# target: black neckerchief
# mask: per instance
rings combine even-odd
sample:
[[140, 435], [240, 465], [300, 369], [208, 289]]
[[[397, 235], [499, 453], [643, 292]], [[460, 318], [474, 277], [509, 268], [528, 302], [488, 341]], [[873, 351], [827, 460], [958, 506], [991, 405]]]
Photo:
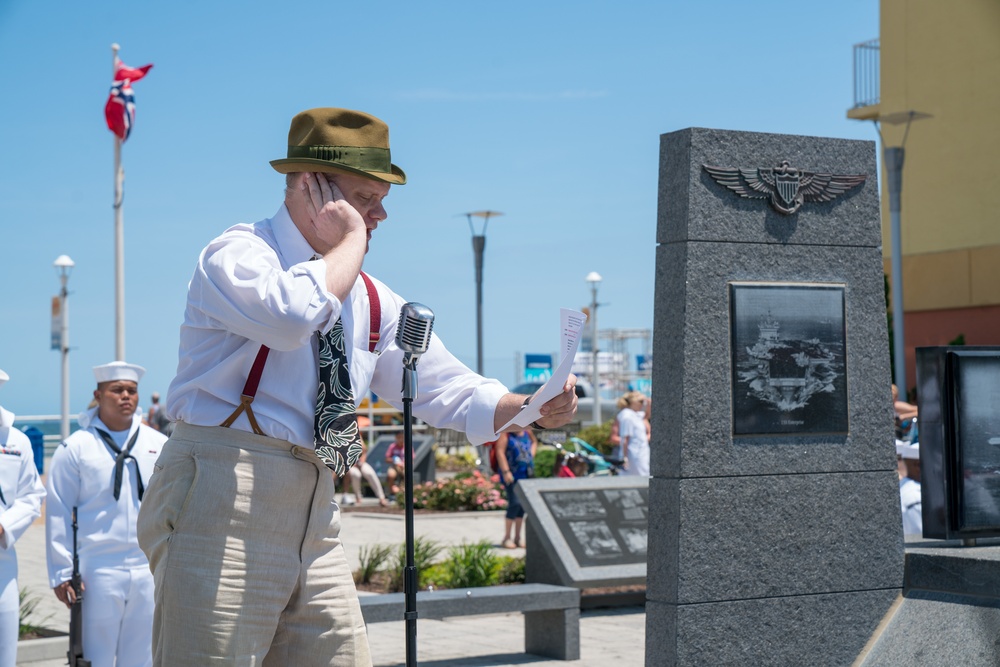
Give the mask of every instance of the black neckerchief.
[[99, 434], [106, 444], [116, 456], [115, 463], [114, 497], [116, 501], [119, 499], [125, 461], [130, 459], [135, 462], [138, 487], [138, 497], [141, 502], [144, 492], [144, 487], [141, 476], [137, 459], [131, 455], [131, 451], [137, 439], [140, 429], [136, 428], [135, 432], [126, 444], [124, 449], [119, 448], [110, 434], [100, 429], [95, 427], [95, 431]]

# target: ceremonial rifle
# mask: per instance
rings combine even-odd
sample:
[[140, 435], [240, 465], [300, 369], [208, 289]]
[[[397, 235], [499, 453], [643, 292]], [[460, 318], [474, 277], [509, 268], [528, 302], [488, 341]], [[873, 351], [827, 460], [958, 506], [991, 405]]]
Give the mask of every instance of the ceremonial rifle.
[[72, 511], [73, 553], [73, 567], [71, 585], [75, 595], [75, 600], [71, 606], [68, 659], [69, 667], [91, 667], [91, 661], [83, 658], [82, 623], [82, 581], [79, 569], [79, 560], [77, 546], [77, 509], [75, 506]]

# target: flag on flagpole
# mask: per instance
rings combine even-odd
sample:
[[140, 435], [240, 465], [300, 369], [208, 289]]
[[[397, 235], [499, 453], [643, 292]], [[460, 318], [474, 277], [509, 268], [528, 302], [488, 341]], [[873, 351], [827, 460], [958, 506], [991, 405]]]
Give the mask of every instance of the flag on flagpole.
[[123, 142], [129, 137], [135, 120], [135, 103], [131, 83], [143, 78], [153, 65], [151, 64], [137, 68], [127, 67], [116, 55], [114, 77], [108, 100], [105, 107], [105, 115], [108, 128]]

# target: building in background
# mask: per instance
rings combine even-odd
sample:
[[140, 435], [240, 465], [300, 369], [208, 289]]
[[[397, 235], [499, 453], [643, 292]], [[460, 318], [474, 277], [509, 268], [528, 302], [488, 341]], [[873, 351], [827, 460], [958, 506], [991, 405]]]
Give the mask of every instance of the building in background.
[[[882, 148], [906, 144], [902, 173], [901, 224], [903, 297], [907, 385], [915, 386], [915, 347], [950, 344], [961, 336], [968, 345], [1000, 345], [1000, 129], [1000, 3], [995, 0], [968, 0], [956, 3], [903, 0], [881, 0], [879, 39], [855, 46], [855, 106], [846, 113], [850, 118], [870, 121], [912, 111], [931, 115], [910, 125], [881, 122]], [[889, 199], [884, 164], [882, 175], [883, 250], [886, 275], [891, 275]]]

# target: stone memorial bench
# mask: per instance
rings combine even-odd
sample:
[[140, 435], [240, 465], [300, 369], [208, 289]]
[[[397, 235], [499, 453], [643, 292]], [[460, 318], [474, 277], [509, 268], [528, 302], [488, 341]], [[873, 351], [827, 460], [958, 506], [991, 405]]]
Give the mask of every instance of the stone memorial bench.
[[[447, 617], [468, 616], [520, 612], [524, 614], [525, 634], [525, 652], [560, 660], [576, 660], [580, 658], [579, 626], [580, 612], [580, 591], [575, 588], [543, 584], [525, 584], [521, 585], [469, 588], [417, 592], [417, 606], [418, 619], [439, 619]], [[402, 621], [404, 617], [405, 593], [393, 593], [378, 595], [359, 595], [360, 605], [366, 623]]]

